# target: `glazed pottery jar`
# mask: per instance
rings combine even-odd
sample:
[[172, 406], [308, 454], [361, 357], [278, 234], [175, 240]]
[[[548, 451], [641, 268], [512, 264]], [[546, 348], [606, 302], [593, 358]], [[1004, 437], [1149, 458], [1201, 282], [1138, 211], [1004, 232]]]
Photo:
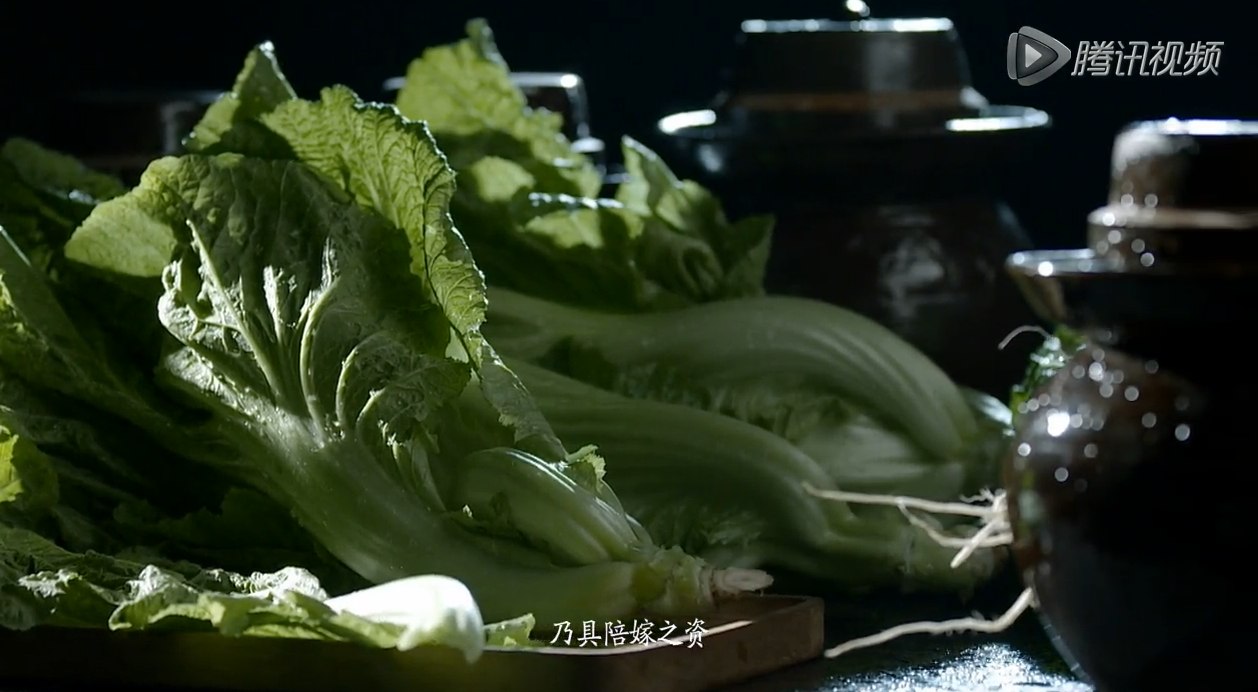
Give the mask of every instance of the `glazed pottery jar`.
[[952, 23], [946, 19], [855, 19], [846, 20], [744, 21], [728, 86], [710, 109], [673, 113], [658, 122], [660, 138], [677, 152], [678, 169], [718, 192], [732, 216], [769, 213], [777, 218], [766, 284], [771, 292], [818, 298], [852, 308], [888, 326], [929, 355], [957, 380], [1004, 399], [1021, 374], [1030, 349], [1020, 340], [1002, 353], [997, 346], [1011, 330], [1036, 322], [1001, 268], [1008, 254], [1031, 246], [1025, 231], [1001, 197], [999, 184], [1010, 175], [1008, 165], [1029, 151], [1050, 120], [1044, 112], [1028, 108], [990, 105], [971, 85], [967, 62]]
[[1258, 388], [1253, 331], [1258, 284], [1258, 121], [1163, 121], [1133, 125], [1115, 139], [1109, 204], [1090, 215], [1088, 250], [1015, 253], [1007, 267], [1035, 309], [1046, 319], [1073, 329], [1085, 343], [1019, 413], [1017, 438], [1004, 470], [1018, 565], [1037, 595], [1044, 624], [1067, 660], [1102, 692], [1239, 689], [1251, 684], [1255, 648], [1253, 571], [1247, 562], [1258, 549], [1258, 531], [1244, 522], [1258, 486], [1255, 404]]

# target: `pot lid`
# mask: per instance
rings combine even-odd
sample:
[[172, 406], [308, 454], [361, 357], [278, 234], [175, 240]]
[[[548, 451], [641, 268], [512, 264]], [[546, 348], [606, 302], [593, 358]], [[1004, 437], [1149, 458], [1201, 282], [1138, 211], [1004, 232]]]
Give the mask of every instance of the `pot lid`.
[[1006, 267], [1034, 307], [1044, 318], [1072, 325], [1090, 321], [1234, 319], [1249, 315], [1258, 296], [1258, 179], [1248, 173], [1258, 166], [1258, 120], [1165, 120], [1134, 123], [1118, 134], [1114, 143], [1107, 203], [1088, 216], [1088, 248], [1017, 253], [1009, 258]]
[[954, 24], [947, 18], [870, 18], [868, 5], [848, 2], [848, 17], [841, 19], [776, 20], [748, 20], [742, 23], [733, 64], [727, 75], [725, 87], [711, 108], [675, 113], [658, 121], [659, 132], [671, 138], [714, 140], [755, 139], [783, 144], [878, 137], [913, 138], [1025, 132], [1045, 128], [1050, 120], [1042, 110], [1013, 106], [993, 106], [973, 87], [967, 59]]

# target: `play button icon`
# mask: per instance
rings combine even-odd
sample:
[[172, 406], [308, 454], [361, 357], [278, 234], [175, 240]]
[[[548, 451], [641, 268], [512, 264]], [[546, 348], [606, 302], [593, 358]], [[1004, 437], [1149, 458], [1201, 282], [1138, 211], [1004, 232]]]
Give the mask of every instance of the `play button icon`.
[[1031, 43], [1032, 39], [1026, 39], [1027, 43], [1023, 47], [1024, 58], [1023, 61], [1023, 67], [1029, 72], [1035, 72], [1034, 67], [1041, 57], [1045, 57], [1044, 53], [1037, 51]]
[[1040, 31], [1024, 25], [1018, 32], [1010, 34], [1007, 45], [1007, 75], [1023, 86], [1038, 84], [1054, 74], [1070, 61], [1071, 52], [1063, 43]]

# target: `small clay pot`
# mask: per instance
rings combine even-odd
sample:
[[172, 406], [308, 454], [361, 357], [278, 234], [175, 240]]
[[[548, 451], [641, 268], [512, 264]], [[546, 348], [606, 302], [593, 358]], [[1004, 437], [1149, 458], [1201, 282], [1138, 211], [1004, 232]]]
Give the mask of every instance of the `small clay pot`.
[[1258, 292], [1258, 181], [1250, 172], [1258, 165], [1258, 122], [1166, 121], [1135, 124], [1116, 137], [1109, 204], [1090, 215], [1090, 249], [1020, 253], [1009, 258], [1008, 269], [1036, 310], [1046, 319], [1083, 334], [1086, 345], [1020, 410], [1016, 440], [1004, 470], [1015, 539], [1014, 556], [1027, 584], [1035, 589], [1044, 626], [1073, 669], [1103, 692], [1146, 692], [1150, 690], [1224, 690], [1248, 685], [1258, 635], [1251, 625], [1256, 612], [1250, 556], [1258, 549], [1258, 533], [1245, 523], [1244, 507], [1252, 507], [1258, 472], [1253, 447], [1258, 376], [1251, 330]]
[[846, 20], [744, 21], [731, 74], [712, 108], [671, 114], [657, 123], [662, 139], [679, 153], [676, 168], [717, 192], [731, 216], [768, 213], [777, 218], [765, 283], [769, 292], [815, 298], [848, 307], [881, 322], [928, 355], [957, 381], [1004, 399], [1022, 373], [1029, 350], [1022, 341], [1001, 352], [999, 345], [1012, 330], [1037, 322], [1001, 268], [1010, 253], [1032, 247], [1023, 227], [1002, 199], [1002, 185], [1050, 122], [1046, 113], [1030, 108], [991, 105], [972, 87], [966, 57], [952, 23], [946, 19], [858, 19]]

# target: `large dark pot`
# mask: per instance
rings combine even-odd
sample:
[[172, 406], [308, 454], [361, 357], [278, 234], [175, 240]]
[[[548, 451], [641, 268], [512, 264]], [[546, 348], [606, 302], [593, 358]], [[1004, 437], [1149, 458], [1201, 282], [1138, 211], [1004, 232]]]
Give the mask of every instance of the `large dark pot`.
[[1117, 136], [1109, 204], [1089, 217], [1089, 250], [1017, 253], [1007, 266], [1034, 307], [1046, 319], [1081, 332], [1087, 342], [1020, 413], [1016, 443], [1005, 469], [1017, 564], [1038, 596], [1043, 622], [1067, 661], [1102, 692], [1217, 691], [1251, 685], [1255, 643], [1252, 555], [1258, 550], [1258, 532], [1244, 522], [1258, 479], [1253, 439], [1258, 375], [1252, 331], [1258, 296], [1258, 163], [1258, 122], [1167, 121], [1137, 124]]
[[733, 215], [772, 213], [778, 218], [766, 284], [772, 292], [813, 297], [853, 308], [888, 326], [927, 353], [958, 381], [1004, 398], [1021, 373], [1030, 348], [1022, 341], [1002, 353], [997, 347], [1009, 331], [1036, 322], [1001, 269], [1008, 254], [1031, 247], [1026, 233], [1001, 197], [1000, 185], [1050, 122], [1046, 113], [1028, 108], [990, 105], [970, 84], [969, 69], [956, 32], [948, 19], [744, 21], [730, 83], [711, 109], [672, 114], [658, 122], [659, 134], [680, 153], [685, 172], [718, 192]]

